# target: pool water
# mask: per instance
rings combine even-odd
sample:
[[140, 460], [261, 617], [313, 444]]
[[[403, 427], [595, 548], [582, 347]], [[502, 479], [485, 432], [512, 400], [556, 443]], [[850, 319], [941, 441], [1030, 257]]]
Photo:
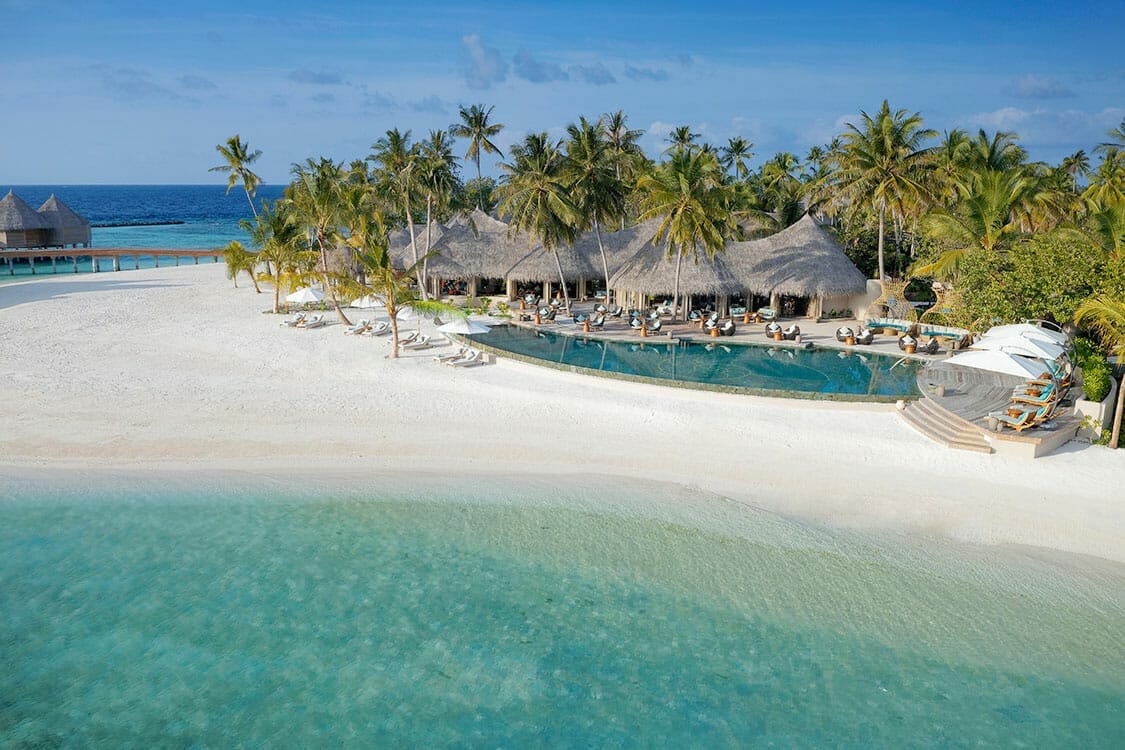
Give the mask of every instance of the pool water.
[[526, 329], [516, 326], [495, 326], [486, 334], [473, 335], [474, 341], [510, 353], [544, 361], [609, 374], [805, 398], [833, 398], [886, 401], [918, 395], [916, 376], [922, 363], [889, 356], [832, 349], [738, 344], [646, 341], [608, 341]]
[[1122, 747], [1125, 703], [1125, 578], [1120, 571], [1023, 553], [827, 531], [683, 488], [589, 477], [473, 480], [384, 478], [333, 488], [310, 480], [135, 477], [63, 489], [32, 482], [0, 488], [0, 746], [151, 747], [155, 746], [412, 747], [947, 747], [951, 746]]

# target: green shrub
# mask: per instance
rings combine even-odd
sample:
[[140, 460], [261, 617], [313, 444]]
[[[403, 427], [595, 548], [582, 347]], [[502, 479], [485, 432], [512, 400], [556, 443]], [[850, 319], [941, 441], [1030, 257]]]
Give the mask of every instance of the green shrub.
[[1112, 374], [1112, 368], [1102, 359], [1090, 358], [1082, 365], [1083, 377], [1083, 388], [1086, 399], [1093, 402], [1099, 402], [1106, 398], [1110, 390], [1110, 381]]

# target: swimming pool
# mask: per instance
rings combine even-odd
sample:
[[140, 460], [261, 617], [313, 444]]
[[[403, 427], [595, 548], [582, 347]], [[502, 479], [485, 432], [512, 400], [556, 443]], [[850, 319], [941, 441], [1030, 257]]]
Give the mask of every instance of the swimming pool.
[[590, 370], [613, 377], [659, 381], [668, 385], [798, 398], [889, 401], [917, 396], [916, 374], [922, 363], [883, 355], [832, 349], [677, 341], [613, 341], [565, 335], [507, 325], [494, 327], [488, 334], [473, 335], [473, 341], [502, 353], [579, 370]]

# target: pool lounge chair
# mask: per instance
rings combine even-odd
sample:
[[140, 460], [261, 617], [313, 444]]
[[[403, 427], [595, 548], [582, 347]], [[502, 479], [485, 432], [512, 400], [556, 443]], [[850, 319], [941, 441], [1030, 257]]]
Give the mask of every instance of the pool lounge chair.
[[412, 340], [400, 345], [406, 349], [420, 349], [429, 348], [431, 345], [430, 340], [430, 336], [426, 334], [422, 334], [413, 338]]
[[279, 325], [283, 327], [296, 327], [306, 319], [308, 313], [300, 312], [294, 318], [281, 321]]
[[482, 353], [477, 350], [471, 349], [460, 357], [443, 363], [453, 367], [467, 367], [479, 365], [484, 363], [484, 359]]
[[465, 356], [470, 351], [471, 351], [469, 347], [460, 347], [454, 354], [435, 355], [432, 359], [436, 362], [441, 363], [446, 363]]
[[1049, 403], [1038, 408], [1022, 409], [1012, 414], [1005, 412], [991, 412], [988, 416], [996, 419], [1001, 427], [1006, 427], [1018, 432], [1041, 425], [1050, 420], [1055, 408], [1055, 403]]
[[401, 346], [409, 343], [413, 341], [420, 335], [419, 331], [412, 331], [398, 338], [397, 343]]

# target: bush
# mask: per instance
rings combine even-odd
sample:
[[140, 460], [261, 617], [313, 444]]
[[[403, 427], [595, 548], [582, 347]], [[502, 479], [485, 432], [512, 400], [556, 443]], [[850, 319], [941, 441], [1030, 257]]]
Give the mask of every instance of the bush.
[[1083, 376], [1083, 388], [1086, 400], [1099, 402], [1106, 398], [1110, 390], [1110, 380], [1112, 376], [1112, 369], [1104, 360], [1090, 359], [1082, 366]]

